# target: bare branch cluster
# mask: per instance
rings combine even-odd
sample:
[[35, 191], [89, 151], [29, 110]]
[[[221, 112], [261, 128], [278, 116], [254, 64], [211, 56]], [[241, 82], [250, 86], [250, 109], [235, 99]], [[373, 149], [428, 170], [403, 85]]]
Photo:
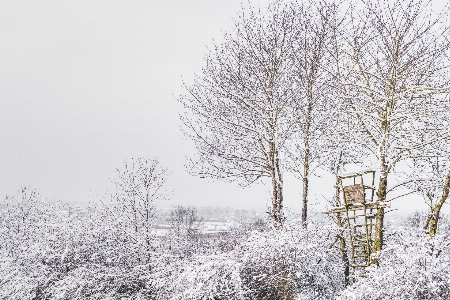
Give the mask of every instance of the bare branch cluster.
[[[339, 4], [322, 1], [272, 1], [265, 11], [251, 7], [242, 10], [242, 14], [235, 22], [234, 31], [225, 35], [225, 40], [209, 52], [202, 73], [196, 77], [194, 84], [186, 86], [187, 94], [179, 97], [184, 109], [181, 116], [186, 136], [193, 140], [198, 156], [188, 161], [187, 168], [193, 174], [237, 182], [245, 186], [267, 177], [271, 179], [272, 201], [271, 214], [275, 223], [283, 222], [282, 209], [283, 171], [294, 172], [303, 182], [303, 206], [302, 221], [306, 227], [309, 178], [318, 167], [335, 171], [337, 162], [375, 165], [379, 172], [378, 202], [386, 200], [388, 177], [398, 163], [420, 157], [439, 155], [444, 150], [437, 144], [448, 143], [449, 131], [449, 41], [448, 9], [435, 13], [431, 1], [353, 1]], [[378, 221], [381, 229], [382, 218], [380, 214]]]

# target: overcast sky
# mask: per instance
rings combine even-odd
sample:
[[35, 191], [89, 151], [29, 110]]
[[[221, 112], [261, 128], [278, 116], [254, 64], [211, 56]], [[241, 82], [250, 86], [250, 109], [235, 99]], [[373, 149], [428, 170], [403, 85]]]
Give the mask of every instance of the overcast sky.
[[[193, 144], [181, 136], [178, 115], [180, 107], [176, 99], [183, 92], [182, 79], [191, 84], [194, 74], [201, 72], [207, 47], [221, 41], [224, 32], [232, 29], [232, 18], [237, 16], [242, 1], [225, 0], [191, 1], [62, 1], [0, 1], [0, 198], [13, 193], [22, 185], [31, 185], [45, 198], [51, 201], [57, 199], [73, 202], [86, 203], [104, 194], [111, 187], [110, 180], [115, 174], [114, 170], [122, 165], [124, 160], [134, 157], [159, 157], [162, 164], [172, 172], [167, 185], [174, 190], [174, 196], [167, 204], [230, 206], [245, 208], [262, 208], [269, 204], [269, 186], [258, 185], [243, 189], [234, 184], [229, 184], [191, 177], [183, 166], [184, 157], [194, 153]], [[285, 206], [292, 208], [300, 208], [300, 181], [285, 173]], [[312, 182], [312, 205], [316, 198], [324, 204], [322, 195], [331, 196], [334, 177], [326, 176]], [[413, 208], [426, 209], [424, 202], [416, 201]], [[264, 6], [265, 1], [252, 1], [257, 5]], [[404, 203], [400, 207], [411, 208], [411, 203]]]

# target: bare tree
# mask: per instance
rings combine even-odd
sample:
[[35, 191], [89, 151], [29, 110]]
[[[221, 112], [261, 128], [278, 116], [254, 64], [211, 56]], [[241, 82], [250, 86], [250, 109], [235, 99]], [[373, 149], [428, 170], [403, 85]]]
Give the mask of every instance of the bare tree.
[[309, 186], [309, 181], [311, 176], [317, 168], [322, 167], [326, 157], [333, 153], [331, 143], [336, 140], [334, 129], [338, 126], [339, 118], [339, 104], [333, 96], [330, 86], [331, 77], [326, 66], [330, 63], [330, 57], [327, 50], [328, 45], [331, 41], [332, 34], [329, 29], [329, 20], [333, 18], [334, 6], [322, 1], [303, 1], [302, 3], [296, 2], [292, 3], [296, 16], [293, 20], [295, 30], [290, 60], [295, 68], [291, 78], [295, 86], [295, 108], [294, 112], [295, 124], [294, 134], [290, 140], [287, 151], [289, 160], [287, 164], [289, 169], [295, 173], [302, 181], [302, 223], [305, 228], [307, 224], [307, 210]]
[[[430, 212], [426, 220], [424, 225], [424, 229], [428, 231], [431, 238], [436, 234], [438, 226], [438, 222], [440, 217], [440, 212], [447, 199], [448, 199], [450, 187], [450, 169], [439, 165], [439, 159], [433, 167], [434, 178], [432, 178], [434, 184], [426, 191], [426, 195], [429, 201], [428, 204], [429, 204]], [[436, 193], [437, 188], [441, 192], [438, 194]], [[422, 186], [421, 190], [424, 191], [425, 190]], [[444, 169], [445, 171], [444, 175], [442, 174]]]
[[405, 182], [408, 182], [407, 187], [414, 192], [419, 192], [425, 200], [429, 208], [429, 213], [423, 227], [431, 238], [436, 234], [440, 217], [440, 213], [443, 206], [448, 198], [450, 189], [450, 145], [448, 140], [441, 140], [440, 142], [433, 145], [434, 154], [427, 157], [420, 157], [412, 159], [410, 167], [413, 171], [406, 174], [408, 178]]
[[137, 158], [125, 162], [123, 167], [116, 169], [117, 176], [113, 181], [116, 190], [113, 196], [113, 202], [107, 209], [113, 225], [124, 238], [131, 250], [136, 253], [136, 259], [137, 265], [145, 264], [151, 270], [151, 255], [153, 251], [152, 241], [154, 240], [154, 233], [152, 229], [155, 219], [156, 202], [168, 199], [170, 192], [164, 189], [164, 185], [167, 179], [168, 174], [168, 170], [160, 166], [158, 159]]
[[[433, 16], [431, 1], [410, 0], [406, 1], [360, 1], [361, 10], [354, 2], [351, 7], [348, 26], [333, 29], [335, 36], [333, 45], [334, 57], [337, 63], [334, 71], [350, 117], [348, 133], [354, 141], [362, 146], [376, 159], [379, 170], [379, 185], [377, 193], [377, 202], [385, 201], [388, 190], [388, 175], [392, 173], [394, 166], [400, 161], [424, 155], [427, 145], [437, 142], [449, 133], [437, 120], [446, 109], [444, 94], [448, 91], [448, 80], [447, 76], [449, 40], [448, 41], [449, 26], [446, 22], [447, 9]], [[376, 217], [376, 232], [374, 242], [374, 252], [381, 250], [383, 243], [383, 231], [384, 209], [378, 209]], [[420, 133], [431, 130], [442, 133], [426, 140], [420, 140]], [[426, 120], [435, 120], [431, 124]]]
[[194, 238], [200, 231], [203, 224], [203, 219], [198, 216], [197, 210], [195, 207], [191, 207], [177, 206], [175, 210], [170, 213], [169, 220], [172, 228], [176, 233], [181, 234]]
[[202, 228], [204, 224], [203, 219], [199, 216], [195, 207], [190, 207], [178, 206], [170, 213], [169, 220], [171, 227], [171, 231], [168, 236], [170, 240], [169, 243], [172, 243], [174, 249], [170, 249], [187, 257], [193, 254], [198, 243]]
[[230, 181], [237, 180], [240, 185], [245, 186], [253, 183], [264, 177], [270, 178], [272, 203], [271, 214], [274, 226], [281, 225], [283, 218], [282, 212], [283, 200], [283, 181], [280, 157], [285, 146], [292, 133], [293, 117], [292, 64], [288, 61], [291, 55], [293, 40], [295, 10], [281, 1], [274, 1], [266, 11], [258, 10], [253, 7], [243, 9], [240, 17], [236, 20], [233, 32], [225, 35], [224, 42], [210, 51], [206, 58], [206, 65], [191, 86], [186, 86], [187, 94], [179, 98], [185, 109], [181, 115], [186, 136], [193, 140], [198, 153], [196, 158], [189, 160], [187, 167], [192, 174]]
[[20, 247], [20, 243], [31, 244], [36, 237], [38, 232], [37, 227], [38, 223], [47, 219], [48, 204], [42, 200], [38, 192], [29, 186], [22, 186], [16, 193], [15, 195], [9, 196], [7, 195], [4, 200], [0, 204], [0, 222], [4, 230], [0, 232], [0, 238], [2, 238], [2, 242], [0, 246], [0, 251], [1, 249], [13, 257], [24, 250]]

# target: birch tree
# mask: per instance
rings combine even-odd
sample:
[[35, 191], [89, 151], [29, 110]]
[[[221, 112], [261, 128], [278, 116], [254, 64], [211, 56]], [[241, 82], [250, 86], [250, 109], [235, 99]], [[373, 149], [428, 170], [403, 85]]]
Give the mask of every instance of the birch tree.
[[236, 181], [244, 187], [265, 177], [271, 180], [271, 214], [274, 226], [281, 225], [283, 218], [282, 212], [283, 200], [283, 171], [281, 167], [281, 158], [286, 142], [291, 137], [293, 96], [292, 85], [292, 66], [288, 59], [292, 50], [295, 12], [293, 8], [281, 1], [276, 1], [269, 5], [267, 10], [258, 10], [253, 7], [243, 10], [239, 18], [235, 21], [234, 30], [230, 33], [225, 34], [223, 43], [214, 47], [206, 57], [206, 64], [201, 73], [197, 75], [193, 84], [185, 86], [187, 93], [179, 98], [185, 109], [181, 114], [184, 132], [194, 143], [198, 155], [188, 161], [187, 167], [192, 174], [204, 177], [216, 178], [227, 181]]
[[333, 96], [330, 83], [332, 78], [325, 67], [331, 62], [327, 51], [332, 35], [329, 29], [329, 20], [333, 18], [334, 6], [322, 1], [293, 2], [296, 11], [294, 39], [290, 58], [295, 69], [291, 77], [295, 87], [295, 106], [294, 113], [295, 125], [294, 134], [290, 140], [288, 150], [288, 168], [296, 174], [302, 181], [302, 223], [305, 228], [307, 224], [309, 184], [310, 178], [316, 169], [322, 166], [332, 153], [334, 148], [331, 144], [337, 140], [335, 135], [339, 120], [339, 104]]
[[[348, 134], [354, 141], [362, 146], [376, 159], [379, 172], [379, 184], [377, 192], [377, 202], [385, 201], [388, 190], [388, 177], [399, 162], [410, 158], [424, 155], [427, 145], [437, 142], [448, 134], [439, 122], [434, 121], [432, 126], [423, 120], [440, 120], [449, 100], [445, 96], [448, 91], [448, 78], [447, 74], [449, 41], [448, 36], [449, 27], [446, 21], [448, 10], [433, 13], [431, 1], [407, 0], [409, 1], [360, 1], [361, 10], [354, 2], [351, 6], [348, 26], [334, 29], [333, 53], [336, 64], [335, 75], [350, 117]], [[383, 243], [383, 230], [384, 210], [379, 208], [376, 217], [376, 231], [373, 252], [381, 250]], [[425, 140], [420, 139], [420, 133], [430, 130], [439, 131], [443, 134]]]

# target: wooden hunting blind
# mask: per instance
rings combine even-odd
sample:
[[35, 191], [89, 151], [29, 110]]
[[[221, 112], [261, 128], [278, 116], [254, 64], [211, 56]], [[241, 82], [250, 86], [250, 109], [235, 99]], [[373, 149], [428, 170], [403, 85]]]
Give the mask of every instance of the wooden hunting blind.
[[[389, 203], [374, 201], [375, 191], [375, 171], [369, 170], [350, 174], [337, 176], [337, 186], [339, 198], [336, 202], [339, 206], [335, 207], [323, 214], [336, 214], [342, 221], [342, 226], [351, 247], [352, 258], [352, 264], [353, 268], [363, 268], [368, 266], [372, 263], [371, 257], [373, 246], [373, 238], [375, 234], [375, 218], [377, 209], [381, 208], [390, 207]], [[341, 218], [341, 214], [344, 214], [344, 218]], [[344, 205], [342, 205], [342, 197]]]

